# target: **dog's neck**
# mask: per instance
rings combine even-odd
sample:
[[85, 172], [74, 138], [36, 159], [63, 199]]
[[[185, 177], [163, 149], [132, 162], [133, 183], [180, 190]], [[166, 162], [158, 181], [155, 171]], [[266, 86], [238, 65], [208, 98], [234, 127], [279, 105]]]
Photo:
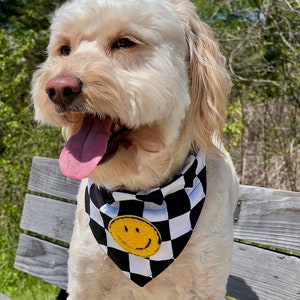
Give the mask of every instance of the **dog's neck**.
[[[196, 155], [191, 151], [188, 156], [184, 165], [172, 179], [170, 179], [162, 185], [158, 187], [154, 187], [148, 190], [134, 191], [127, 190], [122, 187], [112, 189], [108, 189], [102, 186], [98, 186], [99, 190], [104, 194], [106, 198], [105, 202], [110, 204], [116, 201], [120, 201], [128, 199], [136, 196], [137, 195], [143, 195], [140, 200], [152, 202], [159, 204], [163, 201], [163, 199], [159, 200], [151, 200], [153, 191], [158, 190], [165, 190], [169, 193], [174, 192], [173, 188], [178, 188], [177, 183], [178, 185], [178, 179], [186, 174], [189, 176], [190, 171], [192, 178], [188, 178], [188, 184], [193, 186], [193, 180], [195, 176], [199, 173], [199, 170], [191, 170], [191, 161], [197, 161], [199, 165], [199, 168], [205, 166], [205, 156], [203, 152], [199, 151]], [[93, 184], [92, 180], [89, 180], [89, 185]], [[116, 196], [116, 200], [114, 195], [122, 195], [120, 196]], [[123, 194], [124, 199], [121, 198]]]
[[[168, 177], [163, 183], [158, 186], [154, 186], [148, 189], [136, 189], [132, 190], [127, 188], [124, 186], [120, 186], [109, 188], [108, 187], [96, 184], [96, 185], [106, 193], [111, 195], [116, 192], [120, 192], [125, 194], [129, 194], [133, 195], [138, 194], [147, 194], [156, 189], [166, 187], [173, 184], [183, 173], [184, 170], [188, 167], [191, 160], [192, 159], [200, 160], [201, 161], [201, 165], [205, 165], [205, 153], [201, 150], [197, 153], [192, 149], [191, 149], [180, 168], [178, 170], [175, 174], [171, 173], [174, 175]], [[93, 180], [89, 179], [90, 184], [94, 183]]]

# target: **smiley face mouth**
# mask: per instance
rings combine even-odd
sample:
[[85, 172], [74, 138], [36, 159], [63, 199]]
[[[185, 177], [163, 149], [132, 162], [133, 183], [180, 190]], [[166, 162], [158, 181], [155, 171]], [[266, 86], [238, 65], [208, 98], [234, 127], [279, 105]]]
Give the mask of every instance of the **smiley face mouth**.
[[[138, 247], [134, 248], [129, 245], [124, 241], [122, 239], [122, 243], [126, 245], [127, 247], [132, 249], [135, 250], [144, 250], [148, 248], [151, 244], [151, 239], [148, 239], [148, 241], [145, 247]], [[120, 235], [119, 238], [121, 241]]]
[[136, 248], [136, 250], [142, 250], [146, 249], [150, 246], [151, 242], [151, 239], [149, 239], [147, 245], [145, 247], [141, 248]]

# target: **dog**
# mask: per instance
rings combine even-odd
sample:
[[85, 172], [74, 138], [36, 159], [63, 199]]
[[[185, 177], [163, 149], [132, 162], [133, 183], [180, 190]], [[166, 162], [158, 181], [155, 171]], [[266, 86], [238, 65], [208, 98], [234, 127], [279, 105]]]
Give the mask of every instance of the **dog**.
[[[66, 143], [59, 160], [62, 172], [68, 177], [81, 180], [73, 234], [70, 246], [68, 268], [68, 299], [165, 299], [225, 299], [226, 285], [230, 270], [233, 238], [232, 231], [233, 211], [238, 197], [238, 181], [232, 162], [221, 141], [222, 129], [226, 112], [226, 103], [231, 83], [225, 67], [225, 60], [209, 26], [199, 19], [194, 5], [189, 0], [71, 0], [57, 9], [52, 20], [46, 61], [35, 71], [32, 82], [32, 95], [36, 121], [61, 128]], [[157, 219], [186, 205], [190, 207], [183, 213], [178, 212], [175, 219], [161, 222], [169, 224], [170, 240], [165, 240], [164, 229], [160, 229], [160, 223], [146, 218], [147, 213]], [[164, 256], [162, 249], [177, 243], [176, 237], [187, 242]], [[120, 253], [130, 261], [127, 266], [115, 253]], [[123, 215], [110, 216], [111, 211], [126, 211]], [[194, 173], [192, 179], [185, 179], [188, 172]], [[141, 208], [146, 210], [139, 215], [133, 213]], [[163, 267], [157, 271], [156, 264]], [[156, 261], [161, 256], [163, 263]], [[126, 234], [131, 234], [128, 241]]]

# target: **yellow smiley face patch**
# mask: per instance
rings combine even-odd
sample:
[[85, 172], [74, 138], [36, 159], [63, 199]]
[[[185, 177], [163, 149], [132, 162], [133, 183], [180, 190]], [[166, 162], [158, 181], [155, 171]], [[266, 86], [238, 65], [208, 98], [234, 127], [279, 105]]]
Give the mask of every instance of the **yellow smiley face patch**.
[[161, 244], [161, 236], [158, 230], [152, 223], [145, 219], [137, 216], [131, 215], [125, 215], [123, 216], [118, 216], [112, 219], [109, 223], [108, 229], [115, 241], [124, 249], [128, 252], [137, 256], [144, 257], [144, 258], [149, 257], [156, 253], [159, 249]]

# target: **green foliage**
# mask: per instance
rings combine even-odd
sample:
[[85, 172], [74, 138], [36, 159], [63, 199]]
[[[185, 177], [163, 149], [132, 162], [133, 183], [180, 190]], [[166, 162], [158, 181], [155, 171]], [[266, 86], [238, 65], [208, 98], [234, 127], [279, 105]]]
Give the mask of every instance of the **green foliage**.
[[242, 114], [243, 116], [243, 110], [242, 106], [240, 102], [236, 102], [234, 103], [230, 103], [227, 109], [227, 115], [228, 119], [227, 122], [224, 127], [224, 133], [228, 141], [228, 151], [232, 152], [234, 148], [238, 147], [240, 144], [242, 139], [242, 135], [245, 128], [243, 121]]
[[16, 246], [19, 233], [19, 222], [29, 174], [32, 156], [37, 155], [54, 157], [58, 155], [62, 142], [59, 131], [40, 127], [33, 121], [33, 115], [32, 106], [30, 102], [29, 93], [31, 76], [36, 65], [43, 60], [48, 38], [47, 32], [49, 24], [49, 11], [53, 10], [56, 2], [23, 0], [21, 1], [1, 1], [0, 14], [0, 125], [0, 180], [1, 184], [0, 197], [0, 270], [1, 276], [0, 291], [16, 299], [47, 299], [47, 294], [52, 295], [48, 298], [53, 299], [57, 289], [23, 273], [19, 272], [13, 268]]
[[[300, 190], [299, 181], [300, 176], [299, 163], [300, 139], [300, 117], [299, 113], [300, 103], [299, 93], [300, 87], [300, 54], [299, 50], [300, 6], [296, 1], [290, 0], [283, 1], [275, 0], [266, 1], [256, 0], [223, 1], [219, 0], [213, 1], [195, 0], [198, 6], [200, 16], [214, 28], [228, 62], [228, 68], [231, 73], [234, 85], [229, 103], [228, 123], [225, 127], [225, 140], [239, 170], [242, 183], [246, 184], [294, 190]], [[251, 170], [250, 166], [263, 170], [261, 176], [253, 176], [256, 170]], [[247, 169], [243, 166], [247, 165]]]

